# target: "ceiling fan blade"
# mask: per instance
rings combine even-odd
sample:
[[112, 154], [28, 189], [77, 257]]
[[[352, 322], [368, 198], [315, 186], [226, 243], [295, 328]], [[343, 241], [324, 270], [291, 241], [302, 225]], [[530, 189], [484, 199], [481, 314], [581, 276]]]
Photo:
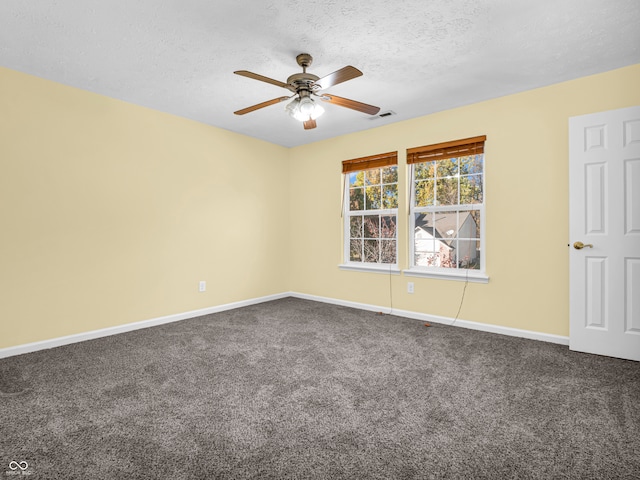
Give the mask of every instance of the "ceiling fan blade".
[[361, 71], [356, 68], [352, 66], [346, 66], [334, 72], [321, 78], [314, 83], [322, 89], [325, 89], [363, 75]]
[[305, 130], [310, 129], [316, 128], [317, 126], [316, 121], [312, 119], [303, 122], [304, 128]]
[[244, 70], [234, 71], [234, 75], [235, 74], [249, 78], [255, 79], [260, 81], [268, 83], [284, 88], [291, 90], [291, 86], [283, 82], [251, 72]]
[[239, 115], [243, 115], [254, 111], [274, 104], [279, 103], [288, 99], [292, 97], [283, 96], [248, 107], [234, 112], [234, 114]]
[[321, 99], [330, 103], [355, 110], [372, 115], [376, 115], [380, 110], [380, 108], [375, 106], [369, 105], [364, 103], [341, 97], [335, 95], [323, 94], [324, 95], [319, 95]]

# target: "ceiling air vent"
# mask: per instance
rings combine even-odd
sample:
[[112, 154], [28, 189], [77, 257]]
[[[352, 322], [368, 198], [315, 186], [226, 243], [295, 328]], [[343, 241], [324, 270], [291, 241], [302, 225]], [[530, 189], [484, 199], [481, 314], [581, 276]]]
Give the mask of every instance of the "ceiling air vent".
[[374, 117], [372, 117], [372, 121], [373, 120], [380, 118], [386, 118], [390, 116], [396, 115], [397, 114], [393, 111], [389, 110], [390, 111], [387, 111], [380, 113]]

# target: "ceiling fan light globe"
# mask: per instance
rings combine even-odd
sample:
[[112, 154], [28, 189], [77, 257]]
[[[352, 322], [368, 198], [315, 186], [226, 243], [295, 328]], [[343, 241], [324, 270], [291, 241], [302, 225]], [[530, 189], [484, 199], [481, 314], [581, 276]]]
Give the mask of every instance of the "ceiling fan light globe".
[[298, 105], [300, 101], [298, 98], [297, 98], [292, 101], [286, 105], [285, 109], [289, 115], [295, 118], [296, 117], [296, 113], [298, 110]]
[[317, 103], [311, 98], [302, 98], [299, 105], [299, 109], [301, 116], [305, 119], [302, 121], [306, 121], [310, 119], [315, 120], [324, 113], [324, 108]]
[[291, 116], [297, 120], [301, 122], [308, 120], [308, 117], [305, 117], [301, 112], [297, 111]]
[[295, 99], [286, 106], [287, 113], [298, 121], [303, 122], [310, 120], [314, 120], [324, 113], [324, 108], [310, 98], [306, 97], [301, 99], [299, 98]]
[[314, 109], [314, 103], [312, 99], [308, 97], [305, 97], [300, 100], [298, 108], [301, 113], [306, 116], [310, 116], [313, 113]]
[[314, 103], [314, 110], [311, 115], [310, 115], [313, 120], [315, 120], [323, 114], [325, 110], [324, 109], [323, 107], [316, 103]]

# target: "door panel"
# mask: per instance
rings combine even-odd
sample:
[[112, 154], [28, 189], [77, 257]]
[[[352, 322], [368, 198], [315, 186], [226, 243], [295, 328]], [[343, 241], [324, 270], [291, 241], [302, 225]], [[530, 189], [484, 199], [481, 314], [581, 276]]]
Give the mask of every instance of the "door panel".
[[640, 334], [640, 258], [627, 258], [625, 282], [626, 282], [625, 329], [625, 333], [631, 333]]
[[570, 348], [574, 350], [640, 361], [640, 106], [576, 117], [569, 119], [570, 153]]
[[607, 310], [606, 305], [607, 297], [606, 293], [607, 273], [607, 258], [586, 257], [586, 299], [586, 328], [607, 329]]
[[625, 233], [632, 235], [640, 235], [640, 187], [637, 186], [640, 185], [640, 159], [635, 159], [625, 161]]
[[606, 222], [607, 205], [606, 204], [607, 194], [606, 190], [607, 182], [607, 164], [595, 163], [585, 165], [585, 172], [586, 180], [585, 189], [586, 231], [587, 234], [605, 234], [606, 230], [605, 226]]

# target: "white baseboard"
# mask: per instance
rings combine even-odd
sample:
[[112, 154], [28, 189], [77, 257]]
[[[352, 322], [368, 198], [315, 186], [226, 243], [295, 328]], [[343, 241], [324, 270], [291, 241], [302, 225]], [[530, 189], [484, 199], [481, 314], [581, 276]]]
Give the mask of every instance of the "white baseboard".
[[0, 349], [0, 358], [4, 358], [89, 340], [178, 321], [284, 298], [291, 297], [384, 313], [414, 319], [425, 322], [430, 322], [456, 326], [481, 331], [542, 341], [564, 345], [569, 345], [569, 338], [562, 336], [481, 323], [459, 319], [454, 322], [453, 318], [438, 316], [403, 310], [349, 301], [294, 292], [281, 293], [227, 304], [126, 324], [52, 339]]
[[569, 345], [569, 337], [513, 328], [458, 319], [454, 323], [454, 318], [445, 317], [398, 309], [354, 302], [331, 298], [292, 292], [291, 291], [290, 296], [298, 298], [333, 304], [338, 305], [399, 316], [418, 320], [424, 322], [430, 322], [456, 326], [486, 332], [518, 337], [564, 345]]
[[0, 358], [4, 358], [56, 347], [131, 331], [155, 326], [233, 309], [279, 299], [289, 297], [290, 293], [281, 293], [227, 304], [171, 315], [156, 318], [77, 334], [0, 349]]

